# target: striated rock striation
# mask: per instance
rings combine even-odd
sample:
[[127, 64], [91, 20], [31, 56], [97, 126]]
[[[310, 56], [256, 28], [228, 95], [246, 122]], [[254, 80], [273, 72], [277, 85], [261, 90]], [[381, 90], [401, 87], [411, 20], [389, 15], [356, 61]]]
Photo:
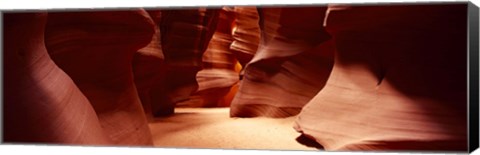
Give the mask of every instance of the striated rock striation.
[[152, 141], [146, 118], [136, 89], [133, 77], [132, 61], [136, 51], [145, 46], [150, 42], [154, 33], [154, 25], [152, 20], [144, 9], [136, 9], [138, 10], [117, 11], [75, 12], [50, 12], [46, 27], [45, 40], [47, 49], [54, 62], [70, 76], [81, 91], [87, 97], [97, 114], [101, 125], [112, 141], [118, 145], [141, 145], [145, 146], [152, 145]]

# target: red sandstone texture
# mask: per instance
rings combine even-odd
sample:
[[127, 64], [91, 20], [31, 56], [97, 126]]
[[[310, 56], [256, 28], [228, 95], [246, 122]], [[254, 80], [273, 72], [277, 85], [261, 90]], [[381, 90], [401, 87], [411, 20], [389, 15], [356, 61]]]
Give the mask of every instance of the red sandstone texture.
[[245, 66], [243, 78], [239, 86], [239, 90], [232, 102], [231, 109], [231, 116], [236, 117], [254, 117], [258, 116], [277, 117], [286, 117], [298, 114], [303, 106], [320, 90], [325, 83], [330, 71], [332, 62], [330, 57], [325, 57], [323, 53], [334, 52], [327, 49], [328, 45], [317, 48], [314, 48], [329, 38], [323, 27], [323, 18], [327, 7], [277, 8], [270, 8], [266, 7], [260, 9], [261, 16], [260, 27], [262, 31], [262, 38], [257, 51], [250, 62]]
[[233, 24], [232, 36], [234, 40], [231, 44], [230, 48], [241, 65], [245, 67], [248, 62], [252, 59], [256, 52], [260, 41], [260, 33], [259, 16], [258, 12], [257, 7], [234, 7], [235, 16], [235, 20]]
[[295, 129], [314, 139], [327, 150], [452, 150], [467, 151], [466, 82], [466, 5], [412, 5], [410, 6], [354, 6], [349, 9], [330, 11], [326, 26], [333, 37], [336, 49], [335, 54], [335, 63], [331, 74], [325, 86], [303, 109], [296, 120]]
[[138, 93], [144, 110], [147, 118], [149, 121], [153, 121], [153, 110], [155, 105], [157, 105], [153, 103], [161, 103], [168, 102], [165, 86], [165, 79], [166, 65], [164, 61], [164, 57], [163, 52], [161, 48], [161, 40], [159, 23], [161, 19], [161, 10], [147, 10], [147, 11], [154, 22], [154, 27], [155, 33], [154, 33], [150, 42], [148, 45], [138, 50], [135, 54], [132, 61], [133, 72], [135, 84]]
[[103, 128], [113, 142], [120, 145], [152, 145], [152, 140], [145, 116], [134, 84], [132, 66], [132, 60], [136, 51], [149, 43], [154, 33], [154, 23], [145, 10], [133, 10], [131, 11], [110, 11], [86, 12], [49, 13], [46, 29], [45, 38], [45, 43], [48, 51], [54, 62], [71, 77], [82, 92], [89, 100], [96, 112]]
[[195, 8], [193, 9], [162, 10], [162, 17], [160, 22], [162, 49], [165, 59], [166, 66], [165, 81], [165, 87], [167, 95], [167, 102], [157, 103], [159, 102], [153, 103], [155, 108], [153, 112], [155, 116], [164, 116], [173, 114], [175, 105], [181, 102], [189, 100], [191, 95], [198, 89], [198, 84], [196, 80], [196, 75], [198, 71], [202, 69], [202, 57], [215, 30], [218, 20], [218, 9]]
[[111, 140], [107, 136], [107, 132], [101, 128], [101, 124], [90, 102], [75, 84], [73, 80], [53, 62], [49, 55], [45, 46], [44, 36], [47, 19], [47, 13], [4, 13], [5, 24], [3, 28], [4, 36], [4, 92], [4, 142], [66, 144], [89, 145], [107, 145], [111, 144]]
[[228, 107], [229, 103], [221, 103], [226, 95], [230, 92], [231, 87], [238, 82], [239, 78], [238, 73], [234, 70], [237, 63], [237, 60], [233, 52], [230, 48], [233, 41], [232, 32], [232, 28], [235, 18], [233, 7], [224, 7], [219, 12], [219, 17], [215, 31], [204, 54], [202, 59], [203, 65], [203, 69], [199, 71], [196, 77], [199, 86], [196, 93], [202, 98], [201, 104], [196, 106], [207, 107], [216, 107], [223, 105]]
[[[241, 140], [248, 136], [222, 130], [234, 126], [248, 125], [251, 131], [276, 131], [289, 134], [279, 139], [289, 145], [294, 143], [295, 131], [318, 144], [318, 148], [329, 150], [445, 150], [466, 151], [467, 147], [466, 14], [467, 4], [440, 4], [434, 5], [351, 6], [286, 7], [242, 7], [167, 9], [135, 9], [119, 11], [97, 10], [93, 11], [26, 13], [6, 13], [4, 17], [4, 76], [5, 141], [89, 145], [149, 146], [175, 140], [171, 137], [201, 138], [205, 144], [175, 142], [165, 146], [188, 147], [218, 147], [251, 149], [252, 145], [238, 145], [230, 142], [247, 143]], [[229, 107], [219, 111], [215, 108], [175, 112], [174, 108], [179, 106], [200, 107]], [[275, 123], [281, 130], [255, 126], [255, 124]], [[233, 118], [214, 119], [225, 114]], [[255, 141], [255, 149], [264, 147]], [[299, 145], [290, 145], [294, 148], [304, 148]], [[278, 148], [266, 144], [264, 148]], [[262, 137], [256, 133], [249, 137]], [[226, 145], [212, 144], [221, 141]]]

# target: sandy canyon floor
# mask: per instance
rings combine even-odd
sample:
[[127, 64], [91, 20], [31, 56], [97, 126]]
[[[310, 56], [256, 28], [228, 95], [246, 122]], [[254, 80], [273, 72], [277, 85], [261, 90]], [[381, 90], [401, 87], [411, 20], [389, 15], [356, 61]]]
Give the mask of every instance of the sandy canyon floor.
[[300, 133], [296, 132], [292, 127], [296, 116], [285, 118], [229, 118], [229, 108], [177, 108], [175, 115], [168, 117], [160, 118], [156, 118], [154, 122], [149, 124], [153, 137], [155, 146], [168, 148], [172, 147], [179, 148], [238, 149], [256, 149], [279, 150], [322, 150], [315, 143], [302, 137]]

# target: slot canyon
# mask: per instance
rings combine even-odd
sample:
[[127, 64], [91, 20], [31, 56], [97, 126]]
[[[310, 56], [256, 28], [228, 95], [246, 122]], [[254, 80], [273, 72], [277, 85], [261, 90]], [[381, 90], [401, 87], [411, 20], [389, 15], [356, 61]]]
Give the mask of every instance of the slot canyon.
[[467, 3], [427, 4], [353, 5], [354, 4], [306, 6], [235, 6], [213, 7], [66, 10], [42, 10], [19, 12], [4, 12], [3, 17], [3, 131], [4, 143], [98, 146], [125, 146], [191, 148], [295, 150], [357, 151], [370, 150], [468, 151], [467, 112]]

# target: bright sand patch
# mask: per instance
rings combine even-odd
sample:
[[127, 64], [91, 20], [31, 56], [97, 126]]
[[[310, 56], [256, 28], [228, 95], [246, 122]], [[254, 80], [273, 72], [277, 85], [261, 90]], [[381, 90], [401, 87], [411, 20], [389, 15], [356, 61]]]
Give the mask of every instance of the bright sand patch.
[[152, 133], [155, 146], [160, 147], [191, 148], [207, 148], [230, 149], [258, 149], [281, 150], [319, 150], [316, 148], [304, 146], [295, 140], [301, 135], [292, 128], [296, 116], [285, 118], [229, 118], [229, 108], [177, 108], [175, 115], [163, 118], [157, 118], [154, 122], [149, 124]]

